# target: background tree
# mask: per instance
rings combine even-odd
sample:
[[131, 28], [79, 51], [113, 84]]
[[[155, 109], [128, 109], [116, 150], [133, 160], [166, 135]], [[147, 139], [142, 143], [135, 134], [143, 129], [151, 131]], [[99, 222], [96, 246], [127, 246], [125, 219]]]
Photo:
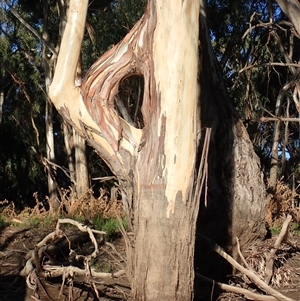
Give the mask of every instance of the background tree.
[[[270, 192], [275, 193], [277, 181], [281, 179], [291, 187], [299, 180], [298, 164], [299, 158], [298, 146], [299, 142], [299, 112], [297, 108], [299, 102], [297, 94], [297, 80], [299, 56], [299, 37], [296, 32], [297, 22], [290, 23], [287, 17], [276, 3], [271, 1], [248, 1], [242, 4], [235, 1], [226, 1], [221, 4], [217, 1], [208, 1], [209, 8], [208, 12], [214, 14], [218, 7], [218, 18], [209, 17], [213, 46], [221, 65], [230, 97], [239, 116], [245, 123], [256, 150], [261, 159]], [[294, 8], [295, 12], [298, 8], [298, 4]]]

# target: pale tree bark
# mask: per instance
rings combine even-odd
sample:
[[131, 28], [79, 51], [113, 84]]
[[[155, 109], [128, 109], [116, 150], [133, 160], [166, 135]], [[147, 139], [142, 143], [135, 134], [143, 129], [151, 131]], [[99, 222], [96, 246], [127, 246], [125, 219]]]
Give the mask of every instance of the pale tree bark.
[[[54, 78], [49, 91], [50, 97], [59, 112], [98, 153], [106, 162], [119, 181], [125, 209], [132, 220], [135, 246], [128, 248], [127, 274], [132, 284], [132, 300], [192, 300], [194, 288], [194, 260], [196, 225], [200, 200], [198, 196], [197, 176], [203, 174], [209, 175], [210, 194], [214, 194], [215, 187], [220, 193], [208, 197], [213, 200], [219, 195], [232, 201], [222, 203], [221, 211], [228, 210], [231, 219], [237, 224], [239, 214], [248, 221], [254, 216], [252, 224], [243, 224], [239, 233], [245, 237], [249, 226], [261, 232], [261, 219], [257, 224], [257, 214], [260, 218], [263, 205], [262, 195], [263, 187], [260, 176], [258, 161], [244, 127], [239, 121], [232, 117], [233, 113], [227, 102], [223, 103], [225, 90], [215, 88], [222, 80], [217, 70], [211, 70], [216, 64], [207, 36], [207, 30], [204, 25], [199, 54], [199, 26], [200, 2], [191, 0], [151, 0], [144, 15], [121, 42], [116, 45], [100, 58], [88, 71], [81, 87], [75, 86], [76, 69], [83, 37], [88, 1], [74, 1], [70, 2], [68, 19], [61, 46]], [[128, 123], [117, 114], [114, 103], [120, 82], [123, 78], [136, 73], [144, 76], [144, 95], [141, 109], [144, 125], [143, 129], [138, 129]], [[201, 169], [200, 158], [203, 140], [203, 126], [212, 128], [212, 154], [208, 159], [212, 167]], [[235, 230], [234, 225], [224, 224], [224, 231], [229, 238]], [[225, 148], [225, 156], [218, 167], [213, 156], [221, 155]], [[259, 202], [260, 206], [249, 213], [249, 206]], [[200, 12], [205, 26], [205, 9], [204, 4]], [[200, 90], [198, 79], [202, 79]], [[208, 215], [204, 212], [204, 221]], [[249, 172], [254, 172], [250, 179]], [[214, 201], [212, 206], [219, 206]]]
[[[53, 105], [47, 97], [46, 102], [45, 117], [46, 139], [46, 146], [47, 170], [48, 192], [48, 201], [51, 213], [57, 213], [59, 209], [59, 202], [56, 183], [55, 178], [55, 169], [51, 163], [55, 163], [55, 149], [54, 142], [53, 119]], [[51, 64], [49, 59], [47, 55], [47, 47], [43, 44], [43, 50], [42, 54], [43, 58], [45, 74], [45, 82], [46, 90], [48, 93], [49, 86], [52, 80]], [[44, 5], [44, 22], [42, 38], [46, 41], [49, 42], [48, 25], [48, 17], [50, 2], [47, 0]]]
[[51, 213], [57, 213], [59, 209], [59, 201], [57, 191], [57, 187], [55, 179], [56, 175], [56, 170], [54, 166], [55, 162], [54, 140], [53, 123], [53, 106], [50, 102], [46, 100], [45, 124], [46, 128], [46, 154], [47, 162], [46, 160], [47, 168], [48, 193], [48, 201]]
[[[75, 188], [77, 197], [79, 198], [86, 193], [89, 188], [89, 180], [87, 160], [86, 153], [86, 143], [85, 139], [78, 134], [73, 127], [73, 142], [75, 161], [75, 168], [76, 184]], [[81, 55], [78, 60], [77, 68], [76, 72], [75, 83], [76, 86], [81, 86], [82, 82], [82, 68]]]
[[288, 17], [294, 26], [297, 34], [300, 39], [300, 4], [298, 0], [276, 0], [276, 1], [282, 10]]

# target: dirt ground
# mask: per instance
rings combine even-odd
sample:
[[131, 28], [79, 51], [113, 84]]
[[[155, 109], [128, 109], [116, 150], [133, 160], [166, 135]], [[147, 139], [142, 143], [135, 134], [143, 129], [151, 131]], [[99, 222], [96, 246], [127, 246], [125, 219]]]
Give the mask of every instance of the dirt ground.
[[[130, 300], [130, 287], [125, 275], [121, 277], [91, 282], [87, 277], [77, 277], [72, 283], [65, 280], [65, 284], [62, 288], [62, 281], [61, 277], [47, 281], [41, 280], [41, 285], [39, 288], [40, 299], [33, 295], [33, 291], [29, 289], [25, 279], [18, 275], [25, 265], [27, 253], [35, 248], [33, 247], [54, 229], [24, 228], [10, 226], [0, 230], [0, 301], [25, 301], [40, 300], [44, 301], [59, 300], [71, 300], [84, 301], [98, 300], [107, 301]], [[300, 300], [300, 249], [294, 248], [286, 248], [285, 255], [283, 249], [279, 255], [276, 269], [277, 273], [273, 284], [276, 288], [287, 296], [296, 300]], [[122, 260], [117, 256], [112, 253], [108, 246], [102, 245], [98, 256], [95, 261], [95, 267], [98, 271], [114, 273], [122, 268]], [[266, 249], [272, 247], [272, 239], [254, 247], [252, 256], [258, 261], [259, 255]], [[112, 242], [119, 254], [125, 255], [125, 249], [123, 240], [119, 238]], [[228, 301], [233, 300], [246, 300], [238, 296], [227, 293], [221, 295], [220, 300]], [[84, 242], [79, 247], [83, 253], [94, 247], [88, 242]], [[197, 300], [209, 301], [211, 299], [203, 296], [195, 296]], [[295, 245], [300, 247], [300, 236], [294, 237]], [[97, 299], [93, 285], [99, 293], [99, 298]], [[70, 234], [73, 231], [68, 230]]]
[[[40, 300], [44, 301], [57, 300], [75, 300], [79, 301], [104, 300], [108, 301], [129, 300], [130, 292], [129, 284], [125, 275], [119, 278], [107, 279], [104, 281], [95, 281], [92, 283], [88, 277], [75, 276], [72, 285], [66, 280], [62, 290], [62, 281], [61, 277], [55, 278], [48, 281], [41, 280], [41, 286], [39, 286], [39, 291], [40, 299], [34, 298], [33, 291], [29, 289], [25, 279], [19, 275], [25, 264], [29, 251], [34, 250], [34, 246], [38, 243], [48, 234], [55, 229], [23, 228], [8, 226], [0, 232], [0, 301], [25, 301]], [[97, 271], [109, 273], [120, 270], [122, 262], [113, 253], [108, 246], [98, 244], [100, 251], [93, 266]], [[93, 252], [93, 245], [89, 241], [83, 241], [82, 245], [76, 247], [76, 252], [80, 253], [84, 255]], [[113, 244], [118, 252], [125, 255], [124, 245], [122, 239], [116, 239]], [[96, 286], [99, 293], [99, 299], [96, 298], [95, 291], [92, 285]], [[75, 232], [80, 233], [79, 231], [73, 230], [67, 230], [67, 235], [71, 235]], [[41, 287], [45, 289], [45, 293], [41, 291]]]

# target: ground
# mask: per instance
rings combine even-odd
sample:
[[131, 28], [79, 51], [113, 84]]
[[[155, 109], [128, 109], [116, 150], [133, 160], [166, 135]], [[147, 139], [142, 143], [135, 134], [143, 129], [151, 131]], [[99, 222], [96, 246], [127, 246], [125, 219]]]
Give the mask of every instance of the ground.
[[[72, 287], [66, 278], [63, 290], [61, 285], [62, 281], [61, 277], [47, 281], [40, 279], [39, 294], [39, 299], [28, 286], [25, 279], [19, 275], [28, 257], [28, 252], [49, 233], [53, 231], [54, 227], [42, 228], [36, 228], [32, 227], [28, 228], [8, 226], [0, 230], [0, 301], [23, 301], [41, 300], [45, 301], [56, 300], [72, 300], [85, 301], [97, 300], [93, 286], [97, 287], [99, 294], [99, 300], [105, 301], [130, 300], [130, 289], [129, 284], [125, 275], [118, 278], [112, 278], [100, 280], [96, 280], [92, 283], [87, 276], [76, 277]], [[277, 289], [295, 300], [300, 300], [300, 249], [297, 249], [300, 244], [300, 235], [292, 237], [296, 247], [287, 246], [281, 248], [277, 258], [276, 277], [274, 277], [273, 284]], [[98, 257], [93, 261], [93, 265], [98, 271], [105, 272], [114, 273], [121, 269], [124, 263], [121, 258], [125, 253], [125, 245], [123, 240], [120, 236], [112, 242], [117, 251], [112, 250], [111, 246], [99, 242], [100, 251]], [[261, 263], [263, 257], [262, 254], [271, 248], [274, 242], [274, 238], [271, 238], [253, 247], [252, 253], [248, 259], [257, 265]], [[83, 239], [77, 247], [76, 252], [86, 254], [93, 251], [93, 246], [88, 239]], [[227, 293], [222, 295], [222, 300], [244, 300], [243, 298]], [[66, 235], [69, 237], [75, 233], [80, 233], [77, 229], [66, 229]], [[200, 301], [210, 300], [210, 298], [198, 296]]]
[[[24, 278], [18, 275], [23, 268], [26, 261], [28, 252], [48, 234], [55, 228], [22, 228], [9, 226], [0, 231], [0, 301], [25, 301], [40, 300], [33, 297], [33, 291], [29, 289]], [[129, 300], [130, 291], [129, 284], [125, 275], [123, 277], [106, 279], [103, 282], [98, 280], [94, 282], [99, 292], [99, 300], [113, 301], [122, 300]], [[99, 243], [100, 251], [93, 265], [98, 271], [105, 272], [115, 272], [121, 268], [122, 260], [112, 251], [110, 247]], [[39, 289], [39, 293], [41, 301], [60, 300], [69, 300], [69, 289], [70, 285], [65, 284], [64, 289], [61, 294], [59, 300], [58, 298], [61, 288], [61, 277], [56, 279], [52, 279], [48, 282], [42, 280]], [[86, 301], [97, 300], [90, 280], [85, 277], [75, 277], [71, 300]], [[93, 252], [93, 245], [88, 241], [81, 241], [82, 245], [76, 247], [76, 252], [84, 254]], [[113, 244], [116, 248], [117, 252], [123, 255], [125, 250], [122, 238], [118, 238], [113, 241]], [[75, 233], [80, 234], [80, 231], [72, 229], [73, 230], [66, 230], [67, 236], [71, 236]], [[49, 299], [45, 295], [40, 287], [44, 287]]]

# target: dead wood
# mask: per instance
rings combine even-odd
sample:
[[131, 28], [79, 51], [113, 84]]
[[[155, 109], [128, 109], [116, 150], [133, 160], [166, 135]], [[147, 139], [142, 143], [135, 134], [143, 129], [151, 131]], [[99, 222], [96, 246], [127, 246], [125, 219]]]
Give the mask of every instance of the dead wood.
[[276, 240], [274, 246], [268, 254], [266, 254], [266, 275], [265, 280], [264, 280], [266, 284], [269, 284], [273, 275], [273, 270], [274, 262], [276, 254], [277, 251], [280, 246], [281, 243], [287, 238], [288, 234], [288, 227], [292, 219], [292, 215], [288, 215], [283, 225], [279, 235]]
[[[124, 275], [125, 271], [122, 269], [115, 273], [105, 273], [97, 271], [91, 267], [91, 260], [99, 255], [99, 246], [94, 234], [101, 234], [100, 241], [101, 243], [104, 239], [105, 232], [92, 229], [89, 227], [71, 219], [59, 219], [56, 226], [55, 230], [44, 237], [40, 242], [36, 244], [34, 250], [29, 251], [26, 257], [26, 263], [20, 274], [26, 277], [26, 281], [27, 285], [33, 292], [32, 298], [36, 300], [43, 300], [50, 301], [52, 300], [47, 291], [45, 285], [46, 279], [62, 276], [62, 284], [59, 295], [61, 295], [64, 284], [67, 279], [69, 287], [73, 287], [73, 283], [75, 275], [84, 277], [86, 283], [89, 283], [90, 287], [94, 290], [95, 295], [99, 298], [98, 293], [94, 279], [101, 279], [116, 278]], [[93, 247], [93, 253], [84, 255], [75, 253], [75, 246], [83, 244], [91, 240]], [[75, 233], [68, 235], [61, 230], [61, 224], [71, 224], [77, 227], [81, 232]], [[112, 250], [115, 255], [114, 259], [119, 258], [120, 262], [125, 260], [116, 250], [112, 244], [106, 243]], [[72, 289], [69, 292], [69, 298], [72, 298]]]
[[[258, 275], [253, 271], [249, 270], [245, 268], [236, 261], [229, 255], [218, 245], [210, 239], [201, 234], [197, 234], [201, 237], [207, 242], [211, 249], [215, 251], [217, 253], [227, 261], [235, 268], [241, 272], [245, 275], [250, 279], [261, 289], [268, 294], [275, 298], [276, 300], [281, 301], [295, 301], [295, 300], [288, 297], [287, 297], [271, 287], [262, 280], [259, 275]], [[252, 300], [262, 300], [260, 299], [249, 299]]]
[[213, 286], [216, 286], [225, 291], [233, 293], [240, 295], [242, 295], [249, 300], [264, 301], [279, 301], [275, 297], [266, 295], [259, 294], [243, 288], [235, 286], [225, 284], [214, 280], [197, 273], [196, 272], [196, 277], [208, 283]]

